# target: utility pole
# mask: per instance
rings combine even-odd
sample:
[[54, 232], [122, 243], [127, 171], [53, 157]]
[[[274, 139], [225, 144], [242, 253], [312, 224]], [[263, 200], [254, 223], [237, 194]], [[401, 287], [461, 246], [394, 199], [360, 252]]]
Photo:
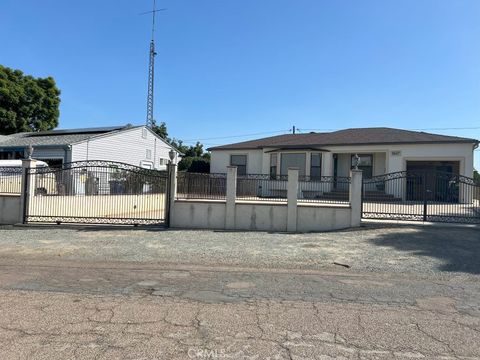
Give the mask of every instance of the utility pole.
[[154, 39], [155, 31], [155, 18], [156, 12], [167, 10], [165, 8], [161, 9], [156, 9], [156, 0], [153, 0], [153, 10], [151, 11], [145, 12], [139, 15], [152, 14], [152, 30], [151, 37], [149, 54], [148, 77], [147, 107], [147, 111], [146, 126], [152, 128], [155, 123], [153, 112], [154, 108], [154, 69], [155, 57], [157, 54], [155, 50], [155, 43]]

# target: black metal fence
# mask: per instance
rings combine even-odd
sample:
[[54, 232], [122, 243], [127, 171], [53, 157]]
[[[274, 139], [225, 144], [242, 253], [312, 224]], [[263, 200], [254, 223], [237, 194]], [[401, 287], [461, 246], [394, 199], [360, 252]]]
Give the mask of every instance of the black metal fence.
[[[258, 200], [267, 201], [286, 201], [287, 195], [288, 176], [272, 176], [268, 174], [249, 174], [236, 177], [236, 199], [240, 201], [254, 201]], [[312, 177], [300, 176], [299, 183], [298, 200], [304, 202], [343, 203], [349, 203], [349, 193], [350, 177]], [[198, 173], [179, 172], [177, 176], [177, 199], [211, 199], [222, 200], [226, 198], [227, 176], [225, 173], [218, 174]]]
[[349, 203], [349, 197], [350, 177], [343, 177], [323, 176], [319, 177], [301, 176], [299, 178], [299, 202], [311, 202], [334, 203]]
[[363, 192], [362, 196], [363, 206], [362, 217], [369, 218], [428, 221], [451, 222], [480, 223], [480, 206], [478, 196], [480, 189], [480, 184], [473, 179], [456, 174], [437, 171], [403, 171], [375, 177], [363, 180]]
[[163, 223], [166, 218], [166, 194], [168, 186], [168, 175], [166, 171], [161, 171], [146, 169], [121, 163], [102, 161], [84, 161], [65, 164], [60, 168], [32, 168], [27, 171], [27, 187], [29, 194], [24, 216], [26, 222], [58, 222], [107, 223], [130, 224], [142, 224]]
[[176, 199], [211, 199], [222, 200], [226, 198], [227, 177], [226, 173], [201, 173], [179, 172], [177, 174], [177, 192]]
[[287, 198], [287, 192], [288, 176], [285, 175], [273, 176], [265, 174], [251, 174], [237, 177], [237, 200], [258, 200], [281, 201], [285, 201]]
[[0, 167], [0, 194], [20, 194], [22, 191], [22, 167]]

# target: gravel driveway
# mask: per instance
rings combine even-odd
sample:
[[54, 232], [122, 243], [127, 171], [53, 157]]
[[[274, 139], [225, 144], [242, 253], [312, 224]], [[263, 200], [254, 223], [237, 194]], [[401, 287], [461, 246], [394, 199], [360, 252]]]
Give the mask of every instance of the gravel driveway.
[[13, 257], [43, 259], [50, 258], [70, 260], [117, 261], [216, 266], [227, 265], [260, 268], [292, 268], [311, 269], [338, 268], [333, 262], [339, 262], [351, 266], [350, 271], [412, 272], [419, 274], [436, 273], [455, 273], [480, 274], [480, 229], [474, 228], [423, 227], [419, 226], [394, 226], [384, 227], [369, 225], [359, 229], [323, 233], [291, 234], [252, 232], [189, 231], [157, 229], [119, 228], [109, 229], [89, 226], [75, 227], [13, 227], [0, 229], [0, 257], [7, 258]]

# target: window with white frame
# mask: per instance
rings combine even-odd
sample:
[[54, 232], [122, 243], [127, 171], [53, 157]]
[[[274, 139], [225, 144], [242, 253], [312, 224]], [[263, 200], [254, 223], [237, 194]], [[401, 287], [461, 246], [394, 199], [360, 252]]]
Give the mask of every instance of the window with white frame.
[[299, 168], [299, 176], [305, 176], [306, 162], [306, 153], [281, 153], [281, 160], [280, 175], [288, 175], [288, 168]]
[[152, 153], [151, 149], [146, 149], [146, 159], [150, 160], [152, 157]]
[[277, 175], [277, 163], [278, 155], [277, 153], [273, 153], [271, 154], [270, 155], [270, 177], [271, 179], [275, 179]]
[[230, 165], [232, 166], [236, 166], [237, 168], [237, 175], [241, 176], [247, 174], [247, 155], [231, 155], [230, 158]]
[[[363, 178], [367, 179], [372, 178], [373, 174], [373, 155], [371, 154], [358, 154], [359, 158], [358, 169], [363, 171]], [[355, 168], [355, 154], [354, 154], [352, 155], [351, 156], [351, 169]]]
[[153, 164], [150, 162], [146, 161], [142, 161], [141, 163], [141, 167], [145, 169], [153, 169]]
[[310, 177], [315, 179], [319, 179], [321, 176], [321, 172], [322, 154], [320, 153], [312, 153], [311, 156], [310, 173]]

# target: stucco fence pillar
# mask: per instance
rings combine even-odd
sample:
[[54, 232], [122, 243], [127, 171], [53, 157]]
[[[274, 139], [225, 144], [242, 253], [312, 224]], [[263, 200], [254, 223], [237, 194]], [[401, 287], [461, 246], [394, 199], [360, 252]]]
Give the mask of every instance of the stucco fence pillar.
[[235, 228], [236, 195], [237, 187], [237, 166], [228, 166], [227, 169], [226, 199], [225, 218], [225, 230], [234, 230]]
[[27, 223], [26, 217], [30, 200], [35, 195], [36, 181], [36, 174], [35, 172], [37, 161], [33, 159], [23, 159], [22, 162], [22, 175], [21, 198], [21, 207], [20, 205], [21, 212], [19, 216], [19, 222]]
[[171, 218], [174, 213], [175, 200], [177, 193], [177, 165], [170, 163], [168, 166], [168, 180], [167, 178], [168, 183], [167, 190], [168, 188], [168, 193], [166, 197], [166, 202], [165, 207], [167, 210], [167, 217], [166, 222], [168, 227], [170, 224]]
[[298, 200], [299, 178], [299, 168], [289, 168], [288, 171], [287, 196], [287, 232], [297, 232], [297, 217], [298, 213], [297, 208]]
[[[327, 177], [333, 177], [333, 169], [334, 165], [333, 154], [332, 152], [323, 152], [322, 154], [321, 171], [322, 176]], [[328, 192], [332, 191], [333, 187], [333, 182], [327, 182], [323, 185], [324, 187], [324, 192]]]
[[361, 222], [362, 208], [362, 170], [351, 169], [350, 174], [349, 199], [351, 210], [351, 226], [356, 227], [360, 226]]

